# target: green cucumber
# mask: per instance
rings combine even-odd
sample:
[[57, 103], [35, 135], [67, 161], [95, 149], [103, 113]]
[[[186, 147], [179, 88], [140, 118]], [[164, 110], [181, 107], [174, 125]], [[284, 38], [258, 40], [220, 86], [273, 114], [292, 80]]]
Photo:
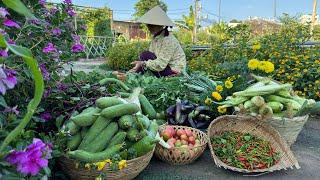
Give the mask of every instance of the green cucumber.
[[99, 152], [106, 148], [108, 144], [112, 138], [118, 131], [118, 125], [116, 122], [112, 122], [93, 140], [90, 144], [83, 148], [83, 150], [90, 152]]
[[71, 134], [71, 135], [75, 135], [80, 129], [80, 126], [76, 125], [73, 121], [69, 120], [69, 122], [68, 120], [62, 128], [62, 131], [65, 132], [67, 132]]
[[81, 138], [82, 140], [81, 135], [79, 131], [78, 133], [68, 138], [67, 143], [67, 147], [69, 150], [73, 150], [77, 149], [80, 143], [81, 143]]
[[123, 144], [119, 144], [114, 146], [113, 146], [101, 152], [94, 153], [82, 150], [70, 151], [67, 153], [69, 157], [80, 161], [90, 163], [102, 161], [107, 159], [111, 159], [115, 154], [119, 153], [123, 146]]
[[99, 81], [100, 86], [101, 85], [104, 85], [108, 83], [116, 83], [119, 87], [128, 92], [129, 90], [130, 92], [130, 88], [127, 86], [121, 81], [117, 79], [113, 78], [106, 78]]
[[89, 128], [87, 127], [82, 127], [80, 132], [81, 136], [81, 138], [84, 138], [86, 134], [87, 133]]
[[112, 106], [122, 104], [124, 103], [120, 98], [116, 97], [102, 97], [96, 100], [96, 102], [97, 107], [101, 108], [99, 109], [104, 109]]
[[124, 142], [127, 135], [127, 133], [123, 131], [119, 131], [110, 141], [109, 145], [107, 146], [110, 147], [118, 144], [122, 144]]
[[157, 120], [153, 120], [152, 122], [151, 120], [151, 123], [148, 129], [148, 135], [153, 138], [155, 138], [156, 135], [158, 131], [158, 127], [159, 127], [156, 121]]
[[97, 118], [97, 115], [96, 114], [100, 112], [100, 109], [98, 108], [96, 108], [88, 112], [82, 113], [79, 114], [75, 116], [70, 118], [76, 125], [84, 127], [82, 126], [88, 126], [92, 125]]
[[81, 113], [85, 113], [90, 112], [96, 108], [94, 107], [89, 107], [85, 109], [83, 109]]
[[154, 139], [149, 136], [145, 136], [145, 137], [137, 142], [130, 147], [133, 148], [137, 153], [138, 157], [139, 157], [146, 154], [152, 150], [155, 146], [155, 145], [159, 140]]
[[119, 125], [120, 128], [125, 130], [131, 128], [133, 126], [134, 122], [133, 116], [131, 115], [126, 115], [122, 116], [118, 121]]
[[138, 141], [140, 139], [140, 135], [139, 131], [135, 128], [130, 128], [128, 132], [127, 131], [127, 136], [128, 140], [132, 141], [133, 142]]
[[129, 115], [137, 113], [139, 110], [139, 106], [136, 106], [138, 105], [131, 103], [127, 103], [129, 104], [121, 104], [106, 108], [102, 110], [101, 115], [106, 118], [111, 119], [118, 117], [124, 116], [125, 115]]
[[109, 125], [111, 121], [110, 119], [107, 119], [101, 116], [99, 116], [95, 122], [93, 124], [88, 130], [88, 131], [84, 137], [79, 147], [79, 149], [83, 149], [87, 146], [103, 131], [103, 129]]
[[147, 115], [150, 119], [155, 119], [157, 114], [157, 113], [154, 108], [150, 103], [148, 100], [144, 95], [140, 94], [139, 96], [139, 100], [141, 105], [141, 107], [143, 114]]

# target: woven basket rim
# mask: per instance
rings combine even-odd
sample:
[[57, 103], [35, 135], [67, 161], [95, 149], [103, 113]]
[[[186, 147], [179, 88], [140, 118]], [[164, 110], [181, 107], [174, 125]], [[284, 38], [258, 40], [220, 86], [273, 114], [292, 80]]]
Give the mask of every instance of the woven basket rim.
[[[196, 148], [206, 146], [209, 141], [209, 139], [206, 133], [202, 132], [202, 131], [195, 128], [190, 127], [186, 126], [174, 125], [163, 124], [165, 125], [162, 125], [162, 127], [168, 126], [177, 127], [181, 127], [191, 129], [200, 133], [203, 135], [206, 143], [203, 143], [197, 146], [193, 146], [192, 148], [188, 147], [191, 148], [189, 149]], [[172, 147], [169, 149], [167, 150], [183, 149], [183, 146], [182, 148], [180, 147]], [[160, 127], [159, 130], [160, 132]]]
[[[290, 167], [282, 167], [279, 162], [276, 164], [268, 168], [251, 170], [243, 169], [235, 167], [228, 165], [220, 160], [220, 158], [216, 156], [213, 150], [210, 138], [214, 134], [211, 134], [210, 130], [216, 122], [225, 119], [223, 118], [237, 119], [241, 118], [245, 119], [256, 120], [256, 118], [251, 116], [235, 115], [225, 115], [223, 116], [217, 117], [216, 119], [211, 122], [207, 130], [208, 137], [209, 139], [208, 143], [211, 154], [212, 157], [215, 163], [218, 167], [222, 167], [226, 169], [243, 173], [259, 173], [272, 172], [278, 170], [279, 170], [296, 167], [298, 170], [300, 167], [298, 161], [297, 161], [286, 142], [281, 136], [278, 131], [271, 126], [261, 121], [259, 122], [258, 120], [258, 123], [262, 123], [269, 128], [271, 129], [269, 130], [276, 134], [277, 138], [280, 140], [286, 151], [285, 153], [286, 153], [290, 154], [293, 158], [292, 163]], [[225, 132], [223, 131], [217, 131], [220, 132]]]

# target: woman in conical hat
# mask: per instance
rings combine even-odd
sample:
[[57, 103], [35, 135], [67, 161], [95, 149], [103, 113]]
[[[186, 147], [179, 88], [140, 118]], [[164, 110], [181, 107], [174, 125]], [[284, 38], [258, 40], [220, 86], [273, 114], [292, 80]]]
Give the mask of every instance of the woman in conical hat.
[[138, 22], [143, 23], [147, 25], [148, 29], [153, 36], [149, 49], [149, 51], [146, 51], [140, 54], [139, 60], [131, 63], [136, 66], [129, 71], [143, 73], [147, 70], [149, 70], [154, 73], [157, 77], [166, 76], [171, 76], [178, 75], [183, 72], [186, 68], [186, 57], [184, 52], [178, 40], [168, 31], [168, 27], [174, 26], [174, 24], [163, 10], [158, 6], [156, 6], [150, 10], [139, 19]]

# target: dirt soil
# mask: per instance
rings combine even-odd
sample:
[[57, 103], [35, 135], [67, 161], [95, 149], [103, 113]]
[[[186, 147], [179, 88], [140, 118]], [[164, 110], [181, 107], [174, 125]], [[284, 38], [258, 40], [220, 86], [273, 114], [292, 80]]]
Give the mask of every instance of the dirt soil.
[[[263, 179], [302, 179], [320, 179], [320, 118], [319, 115], [316, 119], [315, 117], [309, 119], [304, 128], [299, 135], [295, 144], [291, 147], [301, 167], [300, 169], [288, 169], [262, 175], [254, 178]], [[154, 157], [153, 158], [148, 166], [136, 179], [140, 180], [144, 180], [189, 179], [223, 179], [228, 180], [237, 179], [253, 179], [253, 177], [244, 176], [243, 174], [237, 173], [217, 167], [211, 157], [210, 152], [207, 148], [204, 154], [197, 160], [193, 163], [188, 165], [178, 166], [169, 165]]]

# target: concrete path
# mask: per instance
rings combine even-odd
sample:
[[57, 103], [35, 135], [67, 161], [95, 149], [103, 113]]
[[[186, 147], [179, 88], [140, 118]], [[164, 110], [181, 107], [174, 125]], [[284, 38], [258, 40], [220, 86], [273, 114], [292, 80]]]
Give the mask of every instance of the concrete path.
[[61, 75], [65, 76], [71, 72], [71, 67], [74, 72], [82, 71], [86, 73], [93, 72], [91, 71], [95, 70], [99, 71], [98, 67], [103, 64], [107, 62], [106, 61], [104, 58], [99, 58], [101, 59], [80, 59], [77, 61], [73, 61], [63, 65], [63, 69], [64, 69], [61, 73]]
[[210, 151], [207, 149], [201, 157], [193, 163], [189, 165], [177, 166], [169, 165], [154, 157], [149, 165], [136, 179], [143, 180], [151, 180], [192, 179], [213, 179], [217, 180], [248, 179], [286, 179], [290, 180], [294, 179], [305, 180], [320, 180], [320, 118], [317, 119], [313, 118], [308, 121], [300, 134], [296, 143], [291, 147], [302, 169], [292, 169], [279, 171], [267, 174], [257, 177], [247, 177], [240, 173], [237, 173], [217, 167], [214, 163], [210, 155]]

